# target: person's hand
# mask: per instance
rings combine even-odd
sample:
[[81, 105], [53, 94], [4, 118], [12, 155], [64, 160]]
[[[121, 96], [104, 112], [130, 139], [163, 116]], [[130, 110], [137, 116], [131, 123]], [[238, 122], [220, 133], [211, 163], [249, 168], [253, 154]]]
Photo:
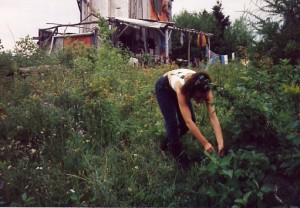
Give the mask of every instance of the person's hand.
[[219, 144], [218, 147], [218, 153], [222, 158], [224, 155], [224, 146]]
[[208, 141], [204, 146], [205, 151], [209, 153], [212, 153], [214, 150], [214, 148]]

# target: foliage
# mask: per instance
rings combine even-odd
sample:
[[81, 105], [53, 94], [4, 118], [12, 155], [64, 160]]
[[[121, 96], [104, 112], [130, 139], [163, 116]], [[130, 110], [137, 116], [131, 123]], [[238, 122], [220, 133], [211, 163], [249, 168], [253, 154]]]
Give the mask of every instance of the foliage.
[[36, 54], [38, 49], [37, 46], [29, 36], [28, 34], [25, 38], [21, 38], [20, 40], [16, 42], [13, 52], [15, 56], [16, 61], [19, 67], [23, 67], [32, 66], [32, 63], [30, 57], [31, 57]]
[[108, 22], [104, 17], [100, 16], [99, 19], [98, 23], [100, 35], [101, 40], [104, 42], [110, 42], [110, 39], [115, 31], [113, 30], [115, 29], [111, 29], [109, 28], [109, 24]]
[[5, 53], [5, 52], [0, 53], [0, 77], [7, 76], [12, 76], [16, 71], [16, 63], [14, 62], [14, 58], [12, 54], [9, 52]]
[[26, 58], [27, 58], [36, 52], [37, 48], [37, 46], [32, 40], [29, 36], [28, 34], [25, 38], [21, 38], [21, 40], [17, 41], [13, 51], [14, 53], [25, 57]]
[[0, 53], [1, 51], [4, 47], [2, 44], [2, 40], [0, 38]]
[[[202, 161], [204, 165], [194, 169], [190, 174], [195, 175], [199, 178], [204, 179], [205, 183], [200, 183], [197, 181], [189, 181], [189, 187], [193, 188], [192, 192], [195, 199], [202, 203], [201, 205], [206, 207], [217, 206], [225, 207], [234, 205], [243, 206], [266, 206], [264, 200], [264, 196], [273, 190], [272, 185], [263, 182], [266, 177], [266, 173], [270, 167], [268, 158], [262, 153], [258, 153], [254, 151], [239, 150], [236, 152], [230, 151], [226, 157], [220, 158], [219, 156], [206, 154], [207, 158]], [[214, 186], [213, 183], [218, 183], [218, 186]], [[204, 203], [200, 201], [206, 201]]]
[[[104, 43], [100, 49], [87, 48], [80, 46], [71, 50], [72, 58], [68, 60], [64, 59], [65, 54], [59, 53], [54, 58], [49, 70], [43, 74], [30, 74], [24, 78], [16, 76], [12, 79], [0, 78], [0, 139], [1, 143], [0, 160], [0, 203], [4, 206], [115, 206], [134, 207], [138, 206], [169, 207], [262, 207], [295, 206], [299, 205], [300, 182], [298, 177], [300, 172], [299, 159], [299, 85], [300, 79], [299, 66], [290, 66], [288, 61], [282, 60], [281, 64], [265, 70], [252, 67], [247, 68], [237, 63], [226, 65], [214, 65], [208, 70], [214, 81], [214, 93], [218, 116], [223, 129], [227, 153], [222, 157], [214, 154], [206, 154], [199, 143], [188, 134], [182, 138], [183, 146], [191, 163], [189, 169], [183, 169], [170, 155], [159, 150], [159, 140], [164, 134], [164, 123], [154, 95], [154, 86], [158, 77], [174, 67], [167, 65], [144, 69], [130, 67], [128, 62], [130, 55], [127, 51]], [[194, 105], [198, 124], [206, 137], [215, 145], [214, 135], [204, 105]]]
[[[239, 19], [235, 20], [233, 24], [231, 24], [229, 17], [223, 14], [223, 9], [222, 4], [219, 0], [210, 12], [205, 10], [201, 12], [197, 13], [190, 13], [184, 10], [180, 14], [175, 16], [174, 19], [176, 26], [180, 27], [193, 29], [213, 34], [210, 41], [211, 45], [211, 50], [218, 54], [229, 54], [233, 52], [240, 52], [239, 47], [250, 47], [253, 43], [253, 34], [251, 29], [248, 24], [246, 19], [242, 17]], [[182, 46], [180, 43], [180, 33], [173, 33], [172, 38], [172, 56], [175, 58], [180, 58], [187, 59], [188, 41], [188, 33], [184, 33], [184, 42]], [[191, 58], [200, 58], [200, 60], [205, 60], [205, 48], [199, 48], [196, 43], [196, 35], [191, 35]], [[245, 58], [243, 54], [238, 53], [239, 57]]]
[[243, 59], [248, 58], [246, 54], [241, 51], [241, 48], [247, 48], [249, 52], [250, 49], [248, 48], [252, 48], [254, 44], [254, 35], [250, 26], [248, 23], [246, 18], [242, 16], [238, 19], [237, 19], [229, 26], [227, 30], [224, 31], [224, 37], [226, 44], [226, 51], [232, 52], [236, 52], [238, 58]]
[[68, 45], [67, 45], [65, 49], [57, 51], [56, 53], [56, 57], [57, 57], [59, 63], [69, 68], [73, 68], [74, 67], [74, 63], [77, 58], [83, 58], [92, 63], [94, 63], [95, 62], [94, 57], [96, 53], [96, 49], [93, 47], [87, 47], [81, 42], [77, 42], [77, 41], [73, 43]]
[[[180, 27], [193, 29], [205, 32], [208, 32], [213, 33], [216, 29], [213, 16], [205, 10], [203, 12], [195, 13], [190, 13], [185, 10], [178, 15], [174, 17], [174, 20], [176, 24], [176, 26]], [[188, 33], [184, 33], [184, 41], [182, 46], [180, 43], [180, 33], [173, 33], [172, 36], [172, 55], [174, 59], [179, 58], [187, 59], [188, 41]], [[196, 41], [196, 36], [191, 34], [191, 57], [201, 58], [203, 60], [205, 57], [205, 51], [202, 50], [197, 46]], [[213, 41], [211, 45], [214, 45]]]
[[222, 49], [222, 44], [224, 44], [224, 42], [225, 30], [229, 27], [231, 23], [229, 19], [229, 16], [224, 17], [226, 16], [223, 13], [222, 3], [219, 1], [217, 1], [216, 5], [212, 8], [213, 10], [212, 14], [214, 18], [217, 29], [214, 34], [215, 37], [217, 41], [216, 42], [214, 46], [213, 46], [215, 51], [222, 54], [228, 52], [228, 50], [224, 49]]
[[[265, 6], [259, 7], [257, 12], [251, 14], [256, 20], [252, 22], [261, 38], [257, 43], [255, 53], [259, 54], [260, 57], [266, 56], [271, 58], [274, 64], [278, 64], [280, 61], [280, 59], [290, 59], [291, 64], [295, 65], [299, 62], [300, 48], [299, 44], [300, 42], [299, 36], [300, 38], [300, 16], [299, 18], [300, 5], [298, 0], [263, 0], [258, 3]], [[265, 17], [261, 17], [256, 14], [262, 11]]]

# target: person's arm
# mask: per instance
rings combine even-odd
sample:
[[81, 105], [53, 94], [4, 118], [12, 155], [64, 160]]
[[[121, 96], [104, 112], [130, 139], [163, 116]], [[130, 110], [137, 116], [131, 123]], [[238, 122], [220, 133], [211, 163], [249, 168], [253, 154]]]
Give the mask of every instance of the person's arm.
[[183, 117], [185, 121], [186, 125], [190, 131], [198, 140], [204, 147], [205, 151], [209, 152], [209, 153], [213, 151], [214, 150], [213, 146], [209, 143], [200, 131], [193, 120], [192, 121], [192, 117], [188, 102], [188, 101], [181, 92], [180, 90], [177, 90], [177, 96], [180, 110]]
[[217, 140], [218, 146], [218, 153], [221, 155], [224, 147], [224, 142], [221, 128], [218, 117], [217, 116], [215, 109], [214, 101], [212, 93], [212, 91], [209, 91], [208, 94], [206, 104], [207, 109], [212, 126], [214, 130], [215, 135]]

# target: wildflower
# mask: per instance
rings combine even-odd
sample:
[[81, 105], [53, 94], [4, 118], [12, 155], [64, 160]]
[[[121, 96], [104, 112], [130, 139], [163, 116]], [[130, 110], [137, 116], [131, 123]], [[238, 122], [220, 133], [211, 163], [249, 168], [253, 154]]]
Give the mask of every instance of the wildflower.
[[79, 135], [83, 137], [84, 137], [84, 130], [82, 129], [81, 128], [78, 132]]
[[44, 168], [42, 167], [37, 167], [36, 170], [42, 170]]
[[38, 150], [34, 149], [32, 149], [30, 150], [31, 154], [33, 154]]
[[4, 120], [2, 121], [6, 120], [7, 116], [8, 115], [5, 115], [1, 114], [1, 120]]
[[23, 126], [17, 126], [18, 131], [19, 130], [22, 130], [23, 128]]
[[8, 167], [8, 170], [12, 168], [12, 166], [10, 164]]
[[68, 190], [72, 193], [75, 193], [75, 190], [73, 189]]
[[132, 188], [129, 187], [128, 190], [130, 193], [132, 190]]
[[137, 166], [135, 166], [135, 169], [138, 170], [140, 168]]

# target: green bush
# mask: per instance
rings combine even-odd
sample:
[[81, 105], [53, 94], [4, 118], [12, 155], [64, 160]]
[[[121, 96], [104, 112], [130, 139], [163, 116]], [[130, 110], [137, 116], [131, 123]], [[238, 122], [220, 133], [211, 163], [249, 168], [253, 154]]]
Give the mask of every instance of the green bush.
[[0, 77], [9, 76], [13, 76], [17, 69], [16, 65], [14, 61], [14, 59], [11, 53], [8, 53], [0, 52]]

